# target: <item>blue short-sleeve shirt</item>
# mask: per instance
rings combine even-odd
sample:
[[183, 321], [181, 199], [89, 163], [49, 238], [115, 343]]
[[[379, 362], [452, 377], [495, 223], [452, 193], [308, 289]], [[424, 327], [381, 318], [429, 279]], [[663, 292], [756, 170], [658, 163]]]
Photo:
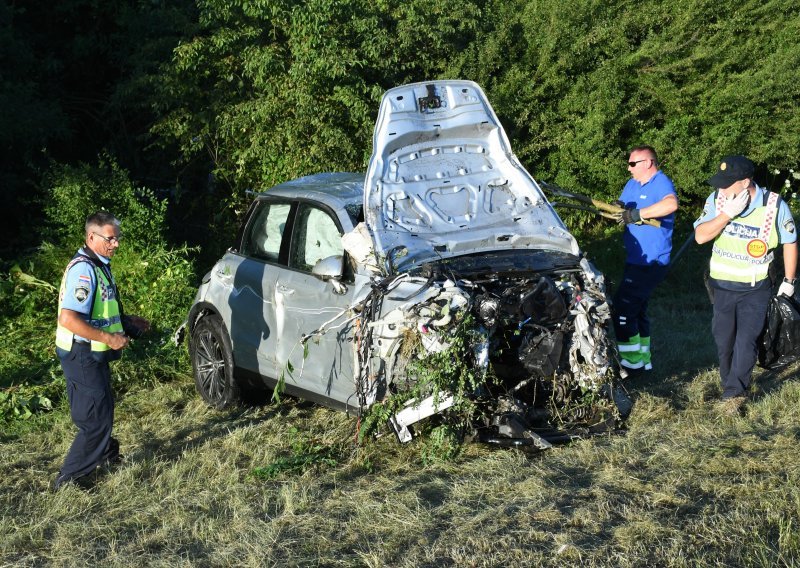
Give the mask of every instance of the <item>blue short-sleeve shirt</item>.
[[[623, 241], [626, 251], [626, 263], [638, 265], [647, 265], [654, 264], [665, 265], [669, 264], [675, 213], [659, 218], [662, 227], [631, 224], [626, 225], [623, 237]], [[620, 199], [626, 207], [643, 208], [659, 202], [669, 195], [673, 195], [677, 198], [673, 183], [660, 169], [652, 178], [643, 184], [634, 179], [630, 179], [623, 188]]]
[[[73, 264], [66, 273], [64, 293], [61, 303], [61, 308], [69, 309], [83, 315], [87, 322], [90, 318], [93, 299], [96, 293], [97, 281], [94, 265], [86, 260]], [[97, 255], [104, 264], [109, 265], [109, 258]], [[86, 339], [76, 335], [76, 338], [85, 341]], [[79, 253], [86, 254], [82, 248]]]
[[[793, 243], [797, 241], [797, 237], [796, 230], [792, 214], [786, 202], [780, 199], [778, 208], [776, 226], [781, 244], [788, 243]], [[695, 228], [700, 224], [704, 223], [713, 219], [717, 216], [716, 203], [716, 199], [717, 191], [710, 194], [706, 200], [702, 214], [694, 223]], [[756, 185], [755, 196], [750, 202], [745, 210], [740, 216], [745, 218], [749, 215], [758, 207], [763, 206], [768, 193], [766, 190]]]

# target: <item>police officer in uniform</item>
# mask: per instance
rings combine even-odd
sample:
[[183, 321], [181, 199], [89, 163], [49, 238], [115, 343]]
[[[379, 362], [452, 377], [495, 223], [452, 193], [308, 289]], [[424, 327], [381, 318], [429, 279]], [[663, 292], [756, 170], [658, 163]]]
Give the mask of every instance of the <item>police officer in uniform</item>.
[[[670, 258], [675, 211], [678, 207], [678, 200], [672, 181], [660, 170], [656, 151], [651, 146], [641, 146], [631, 149], [628, 161], [628, 168], [631, 178], [626, 184], [617, 203], [626, 209], [619, 216], [619, 222], [625, 225], [623, 240], [626, 252], [626, 261], [622, 280], [613, 299], [613, 321], [621, 365], [627, 369], [648, 371], [652, 369], [650, 324], [647, 312], [649, 299], [656, 287], [666, 276]], [[642, 219], [660, 219], [660, 228], [642, 223]]]
[[707, 198], [702, 216], [695, 223], [695, 239], [700, 244], [713, 240], [709, 282], [714, 298], [712, 329], [719, 357], [723, 410], [737, 415], [746, 399], [757, 355], [757, 339], [764, 326], [773, 284], [767, 273], [776, 247], [782, 244], [785, 276], [778, 290], [779, 294], [790, 296], [794, 294], [797, 260], [796, 228], [789, 207], [779, 196], [756, 185], [753, 180], [754, 163], [743, 155], [723, 157], [716, 173], [707, 182], [717, 190]]
[[124, 315], [109, 262], [119, 246], [121, 237], [119, 221], [107, 211], [98, 211], [87, 218], [85, 225], [85, 242], [67, 266], [60, 286], [56, 348], [66, 379], [71, 417], [78, 431], [54, 484], [55, 490], [73, 480], [83, 485], [97, 466], [119, 461], [119, 443], [111, 436], [114, 416], [114, 402], [110, 382], [109, 362], [118, 359], [132, 337], [137, 337], [149, 329], [150, 323], [142, 317]]

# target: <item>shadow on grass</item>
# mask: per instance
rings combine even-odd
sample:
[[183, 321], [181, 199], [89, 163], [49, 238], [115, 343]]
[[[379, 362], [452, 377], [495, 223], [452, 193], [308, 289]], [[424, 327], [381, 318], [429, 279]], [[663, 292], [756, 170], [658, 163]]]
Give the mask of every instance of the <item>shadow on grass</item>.
[[292, 407], [285, 404], [273, 406], [250, 406], [238, 408], [230, 411], [217, 413], [205, 419], [200, 426], [195, 424], [178, 429], [168, 436], [158, 436], [154, 435], [140, 442], [140, 446], [129, 454], [128, 461], [133, 462], [138, 462], [156, 458], [177, 461], [186, 452], [202, 446], [213, 440], [229, 436], [233, 432], [239, 429], [261, 424], [274, 418], [287, 415]]
[[763, 370], [760, 374], [754, 376], [753, 381], [755, 389], [754, 398], [759, 399], [782, 388], [785, 383], [790, 380], [797, 380], [800, 376], [800, 361], [796, 361], [779, 368]]
[[37, 361], [31, 358], [26, 365], [22, 365], [6, 370], [0, 380], [0, 389], [5, 389], [17, 385], [29, 384], [41, 386], [52, 382], [52, 375], [61, 373], [60, 367], [57, 361], [55, 363], [51, 360]]

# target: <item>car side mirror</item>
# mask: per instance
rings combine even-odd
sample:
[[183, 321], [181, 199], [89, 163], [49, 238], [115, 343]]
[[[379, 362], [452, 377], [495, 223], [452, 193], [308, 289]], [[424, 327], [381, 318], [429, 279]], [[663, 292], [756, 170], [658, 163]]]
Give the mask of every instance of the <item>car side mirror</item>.
[[312, 269], [312, 274], [324, 280], [336, 279], [337, 280], [341, 279], [343, 274], [343, 255], [334, 255], [322, 259], [317, 262]]
[[343, 274], [343, 255], [334, 255], [322, 259], [317, 262], [312, 269], [312, 274], [318, 277], [324, 281], [330, 282], [336, 294], [346, 294], [347, 288], [341, 281]]

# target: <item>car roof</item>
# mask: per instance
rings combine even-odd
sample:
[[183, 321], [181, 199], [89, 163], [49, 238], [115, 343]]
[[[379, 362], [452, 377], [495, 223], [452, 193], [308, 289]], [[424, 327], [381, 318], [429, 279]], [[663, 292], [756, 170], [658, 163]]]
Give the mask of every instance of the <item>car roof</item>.
[[328, 172], [309, 175], [277, 185], [264, 192], [260, 193], [258, 197], [282, 197], [292, 199], [307, 199], [316, 201], [335, 208], [355, 203], [360, 205], [363, 201], [364, 174], [358, 173], [341, 172], [335, 173]]

